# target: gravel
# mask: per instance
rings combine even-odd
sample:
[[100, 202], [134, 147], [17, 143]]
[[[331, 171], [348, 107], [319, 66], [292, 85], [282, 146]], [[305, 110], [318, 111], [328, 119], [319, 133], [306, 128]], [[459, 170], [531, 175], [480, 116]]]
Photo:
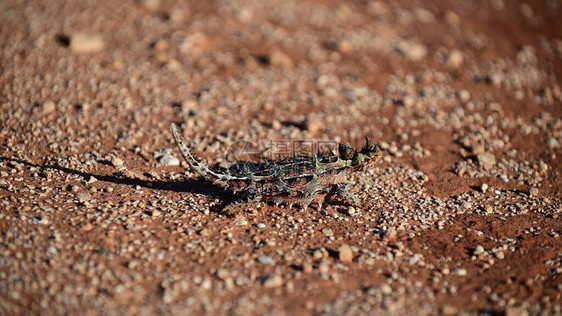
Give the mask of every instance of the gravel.
[[[554, 22], [551, 34], [544, 33], [545, 21], [558, 21], [556, 9], [546, 15], [538, 5], [495, 0], [478, 6], [483, 18], [473, 19], [470, 2], [462, 6], [375, 2], [332, 3], [307, 1], [186, 3], [147, 1], [91, 4], [79, 2], [8, 2], [2, 16], [3, 58], [10, 61], [0, 74], [1, 107], [0, 153], [0, 297], [6, 314], [168, 314], [352, 314], [471, 314], [480, 312], [546, 314], [559, 314], [560, 286], [553, 282], [561, 272], [560, 191], [561, 92], [555, 74], [562, 51]], [[197, 177], [180, 162], [169, 131], [171, 121], [180, 125], [196, 156], [211, 165], [228, 165], [231, 145], [246, 139], [254, 153], [266, 153], [281, 140], [311, 140], [360, 145], [366, 134], [383, 148], [383, 163], [344, 176], [350, 190], [359, 195], [359, 206], [324, 203], [321, 210], [277, 207], [262, 201], [228, 217], [220, 210], [237, 197]], [[519, 39], [534, 46], [499, 42], [499, 29], [518, 33]], [[532, 288], [542, 295], [521, 295]]]

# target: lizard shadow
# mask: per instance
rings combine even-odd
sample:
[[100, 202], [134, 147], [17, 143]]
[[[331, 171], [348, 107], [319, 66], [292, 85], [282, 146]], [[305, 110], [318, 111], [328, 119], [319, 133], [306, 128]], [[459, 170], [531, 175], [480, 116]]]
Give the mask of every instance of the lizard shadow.
[[[229, 200], [228, 198], [232, 193], [219, 187], [210, 181], [199, 178], [188, 178], [182, 181], [143, 180], [124, 176], [120, 172], [116, 172], [111, 175], [106, 175], [80, 171], [54, 164], [37, 164], [29, 162], [25, 160], [10, 158], [0, 156], [0, 161], [12, 162], [25, 165], [29, 167], [34, 167], [38, 169], [39, 176], [47, 177], [42, 172], [50, 170], [56, 170], [64, 173], [76, 175], [83, 178], [86, 182], [93, 177], [99, 181], [113, 183], [118, 185], [137, 186], [158, 190], [167, 191], [190, 193], [205, 195], [212, 198], [220, 196], [222, 200]], [[216, 212], [220, 212], [220, 205], [217, 207], [213, 207], [211, 211]], [[106, 164], [105, 161], [100, 163]]]

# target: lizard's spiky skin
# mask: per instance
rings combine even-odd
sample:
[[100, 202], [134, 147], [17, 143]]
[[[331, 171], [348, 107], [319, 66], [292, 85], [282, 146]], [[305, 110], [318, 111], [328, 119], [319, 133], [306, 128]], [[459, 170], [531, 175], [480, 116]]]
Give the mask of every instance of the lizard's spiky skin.
[[[307, 156], [299, 156], [283, 160], [270, 162], [250, 163], [240, 162], [227, 169], [216, 171], [212, 170], [203, 162], [199, 161], [194, 157], [175, 124], [172, 124], [171, 129], [176, 144], [182, 155], [190, 167], [200, 176], [251, 201], [272, 201], [277, 205], [282, 203], [288, 205], [296, 203], [306, 208], [314, 199], [318, 192], [327, 193], [329, 198], [337, 194], [340, 200], [347, 204], [356, 203], [356, 199], [352, 198], [350, 194], [342, 198], [342, 186], [338, 184], [344, 180], [347, 172], [351, 172], [377, 163], [381, 159], [380, 148], [366, 138], [366, 144], [359, 152], [348, 145], [340, 145], [340, 155], [319, 154]], [[322, 199], [317, 204], [322, 205]]]

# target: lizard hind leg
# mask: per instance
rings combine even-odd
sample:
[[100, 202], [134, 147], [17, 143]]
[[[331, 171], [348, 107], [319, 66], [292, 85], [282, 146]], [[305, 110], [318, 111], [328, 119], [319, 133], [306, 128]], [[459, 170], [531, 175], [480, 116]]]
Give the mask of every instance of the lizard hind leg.
[[314, 197], [312, 196], [308, 196], [306, 197], [300, 198], [297, 202], [304, 212], [305, 211], [309, 208], [308, 207], [313, 200]]
[[317, 195], [317, 210], [319, 213], [322, 209], [322, 207], [327, 195], [330, 191], [332, 186], [328, 186], [330, 185], [326, 186], [322, 186], [320, 190], [318, 191], [322, 193], [322, 194]]
[[320, 212], [322, 208], [323, 200], [324, 200], [323, 198], [319, 198], [317, 204], [318, 204], [317, 211]]

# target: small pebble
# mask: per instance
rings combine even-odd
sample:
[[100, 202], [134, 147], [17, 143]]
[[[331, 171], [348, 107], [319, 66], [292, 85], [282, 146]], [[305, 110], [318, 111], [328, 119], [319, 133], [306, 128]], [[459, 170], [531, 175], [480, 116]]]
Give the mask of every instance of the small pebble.
[[160, 6], [161, 5], [160, 0], [143, 0], [139, 2], [146, 8], [150, 10], [157, 10]]
[[473, 154], [477, 155], [484, 152], [485, 151], [485, 147], [483, 145], [479, 144], [474, 144], [476, 145], [470, 146], [470, 148]]
[[281, 276], [277, 275], [271, 275], [264, 277], [262, 283], [264, 286], [269, 288], [278, 287], [283, 285], [283, 280]]
[[43, 113], [51, 113], [55, 111], [56, 109], [56, 105], [54, 101], [50, 100], [45, 100], [47, 101], [43, 102], [42, 107]]
[[97, 181], [97, 180], [94, 176], [90, 176], [88, 180], [87, 181], [88, 184], [91, 184]]
[[327, 237], [332, 237], [333, 235], [333, 233], [331, 229], [322, 229], [322, 233]]
[[473, 253], [475, 255], [479, 255], [483, 254], [485, 250], [484, 250], [483, 246], [479, 245], [477, 245], [474, 250]]
[[258, 262], [262, 264], [274, 265], [275, 263], [275, 262], [271, 257], [267, 256], [261, 256], [258, 258]]
[[531, 188], [530, 188], [529, 192], [530, 196], [534, 196], [538, 195], [539, 191], [538, 188], [534, 187], [533, 187]]
[[468, 91], [463, 89], [458, 92], [458, 97], [461, 102], [465, 103], [469, 101], [470, 99], [470, 93]]
[[458, 14], [452, 11], [448, 10], [445, 13], [444, 17], [447, 23], [455, 26], [461, 23], [461, 19]]
[[275, 66], [283, 68], [289, 68], [293, 67], [293, 62], [289, 56], [282, 52], [278, 50], [276, 50], [271, 53], [270, 59], [270, 63]]
[[383, 295], [390, 295], [392, 292], [392, 288], [387, 284], [385, 283], [380, 286], [380, 289]]
[[353, 253], [351, 249], [347, 244], [344, 244], [340, 247], [339, 252], [339, 259], [341, 262], [348, 263], [352, 262], [353, 258]]
[[403, 104], [407, 107], [411, 107], [414, 106], [416, 101], [414, 97], [410, 95], [406, 95], [403, 100]]
[[458, 313], [458, 309], [455, 307], [450, 305], [446, 305], [441, 309], [441, 313], [444, 315], [456, 315]]
[[99, 52], [104, 48], [104, 43], [102, 37], [98, 35], [86, 33], [74, 33], [70, 38], [70, 49], [78, 54], [90, 54]]
[[451, 52], [447, 58], [447, 64], [449, 67], [456, 68], [460, 66], [463, 62], [463, 55], [461, 51], [454, 49], [456, 50], [451, 51]]
[[390, 147], [390, 145], [386, 142], [383, 141], [378, 144], [381, 149], [384, 150], [388, 150]]
[[111, 164], [115, 167], [120, 167], [124, 165], [124, 163], [122, 159], [118, 157], [114, 156], [111, 160]]
[[75, 196], [78, 201], [82, 203], [86, 202], [86, 201], [90, 200], [91, 196], [89, 193], [77, 193]]
[[329, 271], [329, 267], [327, 263], [323, 259], [322, 261], [318, 267], [319, 272], [322, 273], [328, 273]]
[[559, 141], [555, 138], [551, 138], [547, 140], [547, 145], [551, 148], [556, 148], [560, 147], [560, 145]]
[[318, 132], [323, 125], [323, 123], [314, 117], [312, 116], [308, 116], [302, 124], [304, 128], [305, 129], [313, 134]]
[[485, 192], [487, 191], [489, 187], [488, 184], [484, 183], [480, 186], [480, 188], [481, 192]]
[[173, 156], [166, 154], [164, 154], [160, 159], [160, 163], [165, 166], [179, 166], [180, 162], [179, 159]]
[[452, 272], [454, 274], [461, 276], [466, 276], [467, 274], [467, 270], [462, 268], [458, 269], [457, 269]]
[[496, 164], [496, 159], [494, 155], [492, 153], [488, 152], [483, 152], [479, 154], [478, 153], [477, 158], [478, 164], [482, 166], [492, 166]]
[[80, 230], [83, 231], [90, 231], [95, 227], [90, 223], [86, 223], [86, 224], [82, 226]]
[[408, 58], [413, 61], [419, 61], [423, 59], [426, 55], [428, 50], [426, 46], [409, 41], [404, 40], [399, 42], [397, 48], [399, 52], [400, 52]]
[[304, 273], [311, 273], [313, 271], [313, 267], [312, 263], [308, 262], [304, 262], [306, 263], [303, 263], [302, 268]]

